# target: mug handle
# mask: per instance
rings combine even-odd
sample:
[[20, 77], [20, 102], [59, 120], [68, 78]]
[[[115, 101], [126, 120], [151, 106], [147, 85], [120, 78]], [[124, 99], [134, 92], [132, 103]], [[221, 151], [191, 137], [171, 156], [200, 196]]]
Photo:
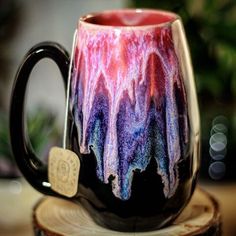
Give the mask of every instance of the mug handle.
[[51, 185], [48, 180], [47, 166], [42, 163], [35, 155], [29, 140], [28, 134], [25, 131], [25, 123], [24, 108], [25, 94], [30, 74], [33, 68], [41, 59], [46, 58], [50, 58], [56, 63], [59, 68], [62, 75], [65, 90], [67, 90], [67, 84], [70, 60], [69, 55], [65, 49], [60, 45], [56, 43], [52, 42], [44, 42], [36, 45], [27, 53], [24, 59], [17, 72], [14, 84], [11, 98], [10, 111], [10, 139], [13, 153], [18, 166], [21, 171], [26, 179], [33, 187], [39, 191], [44, 194], [51, 195], [56, 195], [56, 196], [60, 195], [51, 189]]

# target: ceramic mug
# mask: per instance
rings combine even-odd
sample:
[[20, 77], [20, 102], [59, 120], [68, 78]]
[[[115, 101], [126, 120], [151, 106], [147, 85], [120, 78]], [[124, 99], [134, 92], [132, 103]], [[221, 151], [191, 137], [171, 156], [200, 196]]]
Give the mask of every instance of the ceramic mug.
[[[143, 9], [123, 9], [85, 15], [79, 19], [72, 65], [69, 100], [67, 141], [69, 149], [77, 154], [81, 164], [78, 191], [73, 200], [84, 206], [98, 224], [112, 229], [124, 231], [139, 231], [156, 229], [172, 222], [179, 214], [190, 199], [195, 187], [199, 163], [199, 117], [196, 93], [189, 52], [182, 23], [180, 17], [173, 13], [159, 10]], [[55, 61], [59, 68], [67, 86], [67, 80], [70, 60], [67, 52], [59, 44], [46, 42], [37, 45], [28, 52], [17, 73], [11, 101], [10, 126], [12, 148], [17, 162], [26, 179], [38, 190], [43, 193], [59, 196], [56, 192], [52, 190], [48, 181], [47, 166], [44, 166], [34, 154], [28, 141], [23, 124], [24, 112], [24, 100], [25, 92], [30, 73], [35, 64], [43, 58], [48, 57]]]

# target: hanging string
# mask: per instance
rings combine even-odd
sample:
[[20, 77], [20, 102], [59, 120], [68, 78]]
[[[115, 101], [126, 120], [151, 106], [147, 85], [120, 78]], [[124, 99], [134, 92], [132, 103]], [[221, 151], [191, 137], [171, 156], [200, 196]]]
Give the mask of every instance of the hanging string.
[[77, 38], [77, 30], [75, 30], [73, 38], [72, 50], [70, 63], [69, 67], [68, 80], [67, 85], [66, 102], [65, 118], [64, 122], [64, 126], [63, 143], [63, 148], [66, 149], [67, 132], [68, 122], [68, 118], [69, 104], [70, 88], [71, 80], [72, 66], [74, 57], [75, 49]]

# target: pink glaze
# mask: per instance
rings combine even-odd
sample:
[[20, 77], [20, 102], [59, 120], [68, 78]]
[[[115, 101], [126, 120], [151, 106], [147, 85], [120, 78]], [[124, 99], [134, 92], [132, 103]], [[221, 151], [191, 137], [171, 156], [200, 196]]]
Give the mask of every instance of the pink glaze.
[[[163, 12], [147, 10], [144, 14], [127, 10], [121, 13], [111, 12], [93, 16], [84, 17], [79, 24], [78, 39], [74, 61], [74, 69], [72, 79], [72, 93], [71, 107], [77, 126], [80, 152], [85, 155], [92, 150], [97, 158], [97, 174], [101, 181], [108, 184], [110, 176], [114, 177], [112, 184], [114, 195], [126, 201], [130, 197], [133, 175], [136, 170], [144, 171], [150, 162], [151, 157], [155, 158], [157, 165], [157, 172], [162, 178], [164, 195], [168, 198], [174, 195], [179, 181], [177, 164], [183, 156], [189, 136], [188, 120], [186, 96], [182, 77], [172, 38], [170, 23], [176, 19], [174, 14], [167, 14]], [[151, 127], [151, 120], [156, 124]]]

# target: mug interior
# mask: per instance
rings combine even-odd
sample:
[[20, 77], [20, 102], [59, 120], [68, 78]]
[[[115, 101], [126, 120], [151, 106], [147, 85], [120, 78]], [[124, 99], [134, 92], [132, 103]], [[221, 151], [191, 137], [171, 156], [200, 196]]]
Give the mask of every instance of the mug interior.
[[118, 10], [106, 11], [100, 13], [90, 14], [80, 19], [81, 21], [86, 22], [92, 24], [104, 26], [111, 26], [122, 27], [133, 26], [131, 27], [154, 25], [167, 24], [172, 22], [178, 18], [176, 14], [169, 12], [157, 10], [141, 9], [126, 9], [122, 10]]

